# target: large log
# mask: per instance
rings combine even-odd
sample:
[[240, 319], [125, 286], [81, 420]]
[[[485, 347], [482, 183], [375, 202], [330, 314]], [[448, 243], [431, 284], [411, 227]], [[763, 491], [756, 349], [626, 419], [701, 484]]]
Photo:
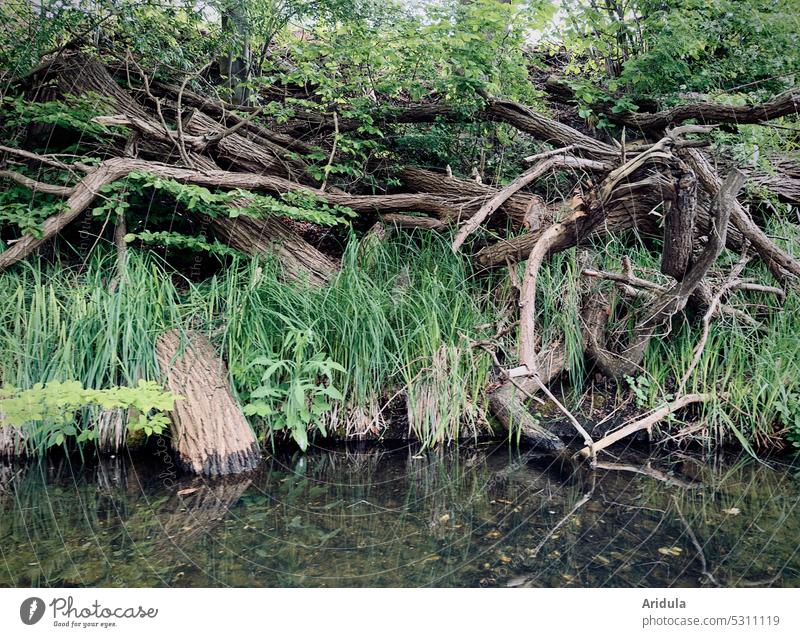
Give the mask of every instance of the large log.
[[489, 408], [495, 417], [509, 432], [520, 431], [522, 439], [529, 444], [545, 452], [561, 452], [565, 447], [564, 443], [554, 434], [545, 429], [532, 415], [525, 403], [527, 396], [511, 382], [505, 382], [500, 387], [489, 394]]
[[233, 474], [255, 469], [260, 461], [259, 447], [254, 434], [230, 390], [227, 368], [206, 338], [198, 334], [190, 334], [189, 342], [185, 343], [177, 329], [161, 334], [157, 341], [156, 352], [159, 367], [169, 390], [184, 399], [176, 401], [172, 413], [171, 443], [178, 466], [191, 473], [209, 476]]
[[[744, 207], [734, 200], [731, 218], [731, 223], [752, 246], [779, 281], [786, 278], [787, 274], [794, 277], [800, 277], [800, 260], [781, 248], [758, 226]], [[695, 172], [699, 181], [709, 193], [716, 195], [721, 189], [722, 183], [710, 162], [702, 153], [694, 149], [688, 149], [687, 154], [687, 162]]]
[[[257, 143], [238, 133], [226, 134], [213, 145], [211, 152], [223, 168], [234, 168], [258, 174], [278, 174], [292, 178], [302, 177], [305, 171], [305, 165], [291, 156], [286, 149], [267, 140]], [[215, 135], [223, 134], [226, 128], [201, 111], [195, 109], [183, 122], [183, 130], [188, 134], [202, 138], [210, 139]]]
[[[446, 174], [416, 167], [406, 167], [400, 174], [400, 179], [411, 191], [435, 194], [454, 201], [461, 197], [463, 201], [460, 210], [461, 220], [469, 218], [498, 193], [496, 188], [470, 180], [451, 177]], [[518, 226], [527, 226], [532, 230], [538, 229], [542, 218], [547, 214], [547, 207], [543, 200], [536, 195], [523, 193], [515, 193], [507, 199], [499, 209]]]
[[208, 187], [233, 188], [265, 191], [278, 194], [295, 191], [309, 192], [322, 202], [350, 207], [357, 212], [380, 213], [411, 211], [431, 212], [439, 216], [447, 216], [453, 214], [453, 207], [444, 200], [428, 194], [368, 195], [351, 195], [344, 193], [325, 192], [303, 186], [278, 176], [205, 169], [195, 170], [129, 158], [113, 158], [103, 162], [86, 174], [74, 188], [65, 188], [62, 195], [69, 195], [63, 211], [53, 215], [44, 221], [40, 236], [25, 235], [0, 254], [0, 272], [33, 252], [46, 241], [56, 235], [81, 214], [93, 201], [102, 187], [126, 176], [132, 172], [144, 172], [159, 177]]
[[[777, 95], [765, 102], [754, 104], [724, 104], [708, 102], [699, 102], [682, 104], [660, 112], [629, 112], [615, 113], [609, 108], [603, 109], [603, 114], [616, 123], [644, 132], [661, 131], [672, 125], [679, 125], [689, 120], [697, 120], [705, 124], [727, 123], [740, 124], [753, 124], [771, 120], [800, 112], [800, 89], [794, 88]], [[567, 103], [576, 100], [574, 90], [557, 76], [550, 76], [545, 83], [545, 89], [559, 101]]]
[[[585, 243], [591, 236], [602, 236], [612, 233], [621, 233], [627, 230], [634, 229], [640, 233], [655, 235], [658, 231], [657, 218], [649, 213], [662, 203], [665, 198], [672, 197], [676, 185], [673, 179], [659, 173], [655, 173], [644, 178], [630, 181], [615, 190], [607, 202], [594, 202], [589, 207], [589, 215], [575, 222], [575, 232], [570, 235], [568, 243], [558, 248], [563, 250], [573, 246]], [[522, 234], [508, 239], [504, 239], [481, 249], [475, 256], [479, 265], [486, 267], [505, 266], [509, 261], [514, 262], [524, 261], [548, 227], [544, 226], [537, 231]], [[585, 194], [586, 199], [591, 200], [593, 192]]]
[[291, 281], [306, 282], [315, 287], [319, 287], [330, 281], [339, 269], [339, 265], [306, 241], [276, 217], [255, 218], [242, 215], [236, 218], [220, 217], [212, 219], [212, 228], [228, 245], [252, 255], [267, 254], [274, 254], [280, 262], [284, 276]]

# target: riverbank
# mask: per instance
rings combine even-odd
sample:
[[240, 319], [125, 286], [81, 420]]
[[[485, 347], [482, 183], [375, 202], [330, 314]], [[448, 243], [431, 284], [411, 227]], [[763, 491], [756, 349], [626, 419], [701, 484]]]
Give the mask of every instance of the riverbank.
[[[169, 414], [151, 388], [147, 402], [135, 388], [143, 380], [162, 387], [166, 380], [156, 358], [157, 335], [176, 329], [190, 342], [193, 334], [206, 336], [226, 365], [233, 396], [245, 412], [261, 446], [266, 449], [297, 446], [298, 441], [412, 439], [429, 446], [494, 437], [518, 444], [528, 433], [517, 421], [508, 432], [490, 411], [490, 393], [503, 382], [501, 371], [518, 350], [517, 293], [506, 274], [476, 270], [470, 260], [451, 252], [448, 237], [427, 233], [399, 233], [384, 241], [345, 239], [341, 272], [329, 286], [317, 288], [279, 281], [271, 261], [228, 258], [197, 262], [209, 274], [195, 281], [180, 274], [169, 260], [146, 253], [131, 253], [118, 289], [108, 290], [107, 282], [117, 274], [114, 257], [97, 253], [85, 264], [49, 266], [41, 260], [0, 275], [1, 296], [11, 300], [0, 312], [0, 364], [5, 405], [16, 405], [20, 418], [36, 416], [21, 426], [22, 437], [7, 436], [6, 453], [44, 454], [53, 446], [116, 454], [124, 444], [138, 445], [149, 435], [167, 431], [168, 417], [157, 428], [157, 413]], [[759, 319], [753, 325], [722, 319], [711, 324], [704, 349], [695, 357], [703, 325], [678, 318], [663, 337], [650, 341], [639, 373], [614, 381], [599, 375], [587, 348], [578, 306], [583, 282], [575, 250], [556, 255], [540, 272], [538, 316], [543, 341], [564, 345], [563, 370], [549, 384], [562, 405], [589, 427], [594, 440], [673, 401], [679, 381], [693, 367], [683, 392], [711, 391], [712, 399], [662, 417], [651, 430], [651, 440], [710, 450], [731, 445], [755, 454], [781, 450], [800, 438], [800, 347], [795, 335], [800, 331], [800, 310], [795, 291], [784, 299], [748, 290], [731, 293], [730, 309]], [[528, 401], [529, 416], [568, 442], [579, 435], [550, 397]], [[112, 387], [134, 388], [131, 400], [148, 407], [149, 430], [142, 427], [134, 404], [105, 408]], [[632, 254], [637, 271], [656, 270], [655, 258], [644, 247]], [[613, 241], [606, 246], [609, 263], [618, 258]], [[83, 389], [102, 393], [90, 401]], [[59, 385], [78, 382], [80, 390]]]

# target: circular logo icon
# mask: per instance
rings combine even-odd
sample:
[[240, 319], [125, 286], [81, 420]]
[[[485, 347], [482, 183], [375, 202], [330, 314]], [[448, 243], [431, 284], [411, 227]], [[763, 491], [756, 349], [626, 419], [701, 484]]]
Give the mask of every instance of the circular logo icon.
[[23, 601], [20, 607], [20, 617], [23, 623], [27, 625], [31, 625], [35, 624], [43, 617], [45, 610], [45, 605], [43, 599], [36, 597], [32, 597]]

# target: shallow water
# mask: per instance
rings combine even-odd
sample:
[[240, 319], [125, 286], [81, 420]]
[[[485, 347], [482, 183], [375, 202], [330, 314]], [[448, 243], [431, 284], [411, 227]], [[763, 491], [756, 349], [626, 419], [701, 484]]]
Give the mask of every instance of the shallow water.
[[800, 586], [800, 460], [785, 459], [768, 465], [742, 459], [722, 461], [675, 456], [655, 462], [640, 457], [592, 472], [496, 445], [418, 453], [415, 448], [317, 450], [306, 457], [268, 459], [263, 470], [247, 478], [214, 481], [178, 478], [168, 463], [120, 458], [82, 467], [66, 458], [22, 467], [0, 467], [0, 586], [698, 586], [712, 583], [704, 570], [720, 585]]

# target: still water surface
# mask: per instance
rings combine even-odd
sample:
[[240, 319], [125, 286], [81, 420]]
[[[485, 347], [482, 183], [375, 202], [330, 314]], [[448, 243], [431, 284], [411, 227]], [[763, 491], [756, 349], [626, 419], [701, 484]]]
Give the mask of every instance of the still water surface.
[[743, 459], [722, 461], [676, 456], [656, 461], [636, 457], [593, 472], [496, 445], [419, 453], [415, 448], [317, 450], [304, 457], [269, 458], [260, 472], [245, 478], [212, 481], [175, 477], [163, 462], [120, 458], [85, 467], [67, 458], [23, 467], [0, 466], [0, 586], [652, 586], [749, 585], [800, 586], [800, 459], [785, 458], [767, 465]]

